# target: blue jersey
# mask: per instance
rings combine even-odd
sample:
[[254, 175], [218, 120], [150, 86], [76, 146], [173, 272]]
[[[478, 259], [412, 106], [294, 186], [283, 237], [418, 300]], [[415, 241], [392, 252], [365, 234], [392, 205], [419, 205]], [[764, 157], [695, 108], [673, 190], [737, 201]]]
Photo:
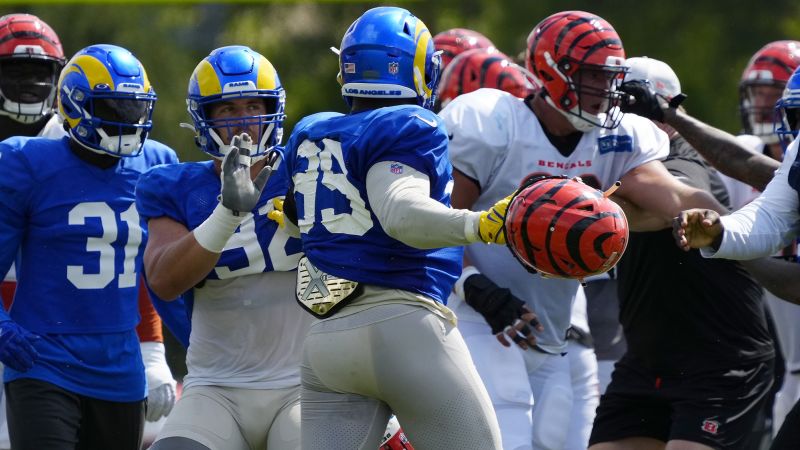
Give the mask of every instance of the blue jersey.
[[160, 143], [147, 140], [141, 155], [121, 159], [112, 167], [103, 169], [80, 160], [69, 147], [69, 138], [56, 139], [13, 137], [0, 144], [0, 273], [6, 273], [19, 248], [18, 283], [10, 316], [23, 327], [44, 337], [36, 346], [42, 357], [30, 371], [22, 373], [6, 368], [5, 379], [34, 378], [47, 381], [79, 394], [115, 401], [140, 401], [145, 395], [144, 374], [135, 327], [139, 320], [137, 294], [146, 234], [143, 221], [135, 206], [134, 189], [140, 175], [153, 165], [177, 162], [175, 152]]
[[367, 172], [375, 163], [390, 161], [398, 163], [390, 169], [399, 174], [408, 166], [430, 177], [430, 198], [449, 206], [452, 183], [452, 171], [447, 152], [448, 138], [441, 119], [431, 112], [418, 106], [402, 105], [343, 115], [336, 113], [321, 113], [306, 117], [295, 127], [285, 150], [286, 167], [292, 179], [304, 252], [312, 263], [329, 274], [363, 283], [415, 292], [444, 303], [461, 269], [463, 248], [425, 249], [413, 248], [387, 235], [372, 211], [366, 191]]
[[[243, 221], [234, 234], [228, 241], [214, 269], [207, 275], [206, 279], [223, 279], [275, 270], [282, 271], [295, 270], [300, 256], [300, 241], [283, 233], [276, 234], [279, 225], [267, 218], [267, 213], [273, 209], [271, 199], [284, 196], [288, 188], [288, 181], [283, 170], [276, 170], [270, 178], [255, 208]], [[136, 189], [137, 208], [145, 220], [161, 217], [168, 217], [192, 230], [208, 218], [217, 205], [221, 186], [220, 178], [214, 170], [213, 161], [186, 163], [156, 167], [142, 176]], [[191, 291], [183, 295], [187, 305], [192, 305]]]

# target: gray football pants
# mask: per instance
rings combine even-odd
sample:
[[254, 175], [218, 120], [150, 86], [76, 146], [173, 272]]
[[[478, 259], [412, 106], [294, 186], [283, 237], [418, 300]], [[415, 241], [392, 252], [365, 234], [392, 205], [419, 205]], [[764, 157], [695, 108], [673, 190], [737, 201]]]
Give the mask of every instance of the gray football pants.
[[[373, 450], [377, 448], [391, 412], [395, 413], [411, 444], [418, 450], [458, 449], [493, 450], [502, 448], [498, 423], [488, 395], [479, 377], [461, 335], [453, 325], [424, 307], [406, 304], [387, 304], [370, 308], [353, 314], [320, 321], [312, 326], [304, 344], [304, 356], [301, 368], [302, 384], [301, 445], [304, 450]], [[395, 295], [404, 291], [382, 290], [385, 294], [391, 291]]]

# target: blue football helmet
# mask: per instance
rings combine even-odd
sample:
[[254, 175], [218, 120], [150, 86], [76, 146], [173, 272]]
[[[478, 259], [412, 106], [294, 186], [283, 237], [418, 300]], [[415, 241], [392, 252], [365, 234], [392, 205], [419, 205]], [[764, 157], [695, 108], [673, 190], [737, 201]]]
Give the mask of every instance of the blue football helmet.
[[157, 98], [143, 66], [131, 52], [121, 47], [103, 44], [86, 47], [74, 55], [62, 70], [58, 84], [58, 104], [59, 112], [67, 125], [69, 135], [84, 147], [95, 152], [106, 153], [116, 156], [134, 156], [139, 154], [152, 126], [152, 113]]
[[776, 102], [776, 118], [774, 124], [775, 130], [785, 151], [792, 140], [796, 138], [800, 129], [800, 67], [798, 67], [788, 80], [781, 99]]
[[[226, 128], [229, 136], [258, 124], [259, 135], [251, 137], [255, 146], [249, 153], [252, 162], [262, 159], [282, 141], [285, 116], [285, 93], [276, 70], [265, 57], [245, 46], [227, 46], [215, 50], [197, 65], [189, 81], [187, 103], [189, 113], [194, 123], [195, 139], [201, 150], [221, 160], [230, 148], [230, 142], [224, 142], [217, 130]], [[214, 103], [227, 101], [238, 98], [261, 98], [265, 102], [267, 114], [232, 118], [214, 119], [209, 117], [210, 108]]]
[[342, 94], [346, 102], [351, 105], [351, 97], [386, 98], [415, 98], [419, 105], [429, 109], [433, 107], [441, 64], [440, 52], [436, 52], [431, 35], [424, 23], [406, 10], [398, 7], [377, 7], [367, 11], [350, 26], [344, 36], [339, 51], [340, 64], [339, 81], [342, 86]]

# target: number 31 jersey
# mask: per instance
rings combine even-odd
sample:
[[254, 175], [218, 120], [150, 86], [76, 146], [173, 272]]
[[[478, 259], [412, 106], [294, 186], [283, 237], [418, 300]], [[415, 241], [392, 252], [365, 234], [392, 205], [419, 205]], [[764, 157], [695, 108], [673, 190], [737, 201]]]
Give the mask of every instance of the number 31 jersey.
[[143, 222], [135, 206], [134, 190], [140, 174], [156, 164], [176, 162], [177, 158], [172, 150], [154, 141], [147, 141], [141, 155], [121, 159], [112, 168], [102, 169], [81, 160], [69, 149], [68, 138], [56, 139], [14, 137], [0, 144], [0, 273], [5, 273], [21, 247], [21, 265], [17, 268], [18, 284], [12, 315], [13, 319], [32, 332], [47, 333], [90, 333], [117, 332], [133, 328], [138, 321], [137, 282], [141, 268], [141, 253], [146, 236]]
[[134, 204], [134, 190], [141, 173], [155, 165], [177, 161], [174, 151], [159, 143], [148, 140], [139, 156], [121, 158], [113, 167], [103, 169], [80, 160], [70, 148], [68, 138], [57, 139], [14, 137], [0, 143], [0, 273], [6, 272], [19, 251], [18, 283], [10, 316], [21, 325], [44, 338], [34, 343], [41, 357], [28, 372], [20, 373], [6, 368], [5, 382], [20, 378], [34, 378], [47, 381], [79, 394], [112, 401], [139, 401], [145, 396], [144, 374], [135, 327], [138, 322], [138, 283], [146, 234], [144, 224]]
[[430, 183], [430, 198], [449, 206], [452, 183], [452, 171], [447, 155], [447, 138], [441, 119], [431, 112], [418, 106], [403, 105], [382, 108], [344, 115], [336, 113], [321, 113], [306, 117], [296, 126], [286, 147], [286, 168], [293, 182], [298, 215], [298, 224], [303, 235], [303, 249], [310, 261], [325, 272], [343, 278], [364, 283], [414, 292], [444, 303], [461, 269], [462, 248], [417, 249], [404, 244], [391, 237], [384, 231], [370, 207], [366, 189], [367, 172], [377, 162], [396, 162], [390, 170], [399, 175], [406, 165], [428, 176]]

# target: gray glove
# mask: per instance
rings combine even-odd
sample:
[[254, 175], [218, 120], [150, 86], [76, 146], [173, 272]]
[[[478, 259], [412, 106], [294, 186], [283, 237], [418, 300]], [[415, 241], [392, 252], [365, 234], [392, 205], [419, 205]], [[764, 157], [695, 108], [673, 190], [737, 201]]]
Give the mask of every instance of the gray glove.
[[272, 166], [268, 164], [261, 171], [254, 180], [251, 180], [249, 164], [242, 164], [240, 154], [245, 160], [249, 159], [252, 140], [246, 132], [233, 137], [229, 151], [223, 158], [221, 178], [222, 183], [221, 196], [221, 202], [223, 206], [233, 211], [236, 216], [241, 212], [250, 212], [255, 207], [272, 172]]

